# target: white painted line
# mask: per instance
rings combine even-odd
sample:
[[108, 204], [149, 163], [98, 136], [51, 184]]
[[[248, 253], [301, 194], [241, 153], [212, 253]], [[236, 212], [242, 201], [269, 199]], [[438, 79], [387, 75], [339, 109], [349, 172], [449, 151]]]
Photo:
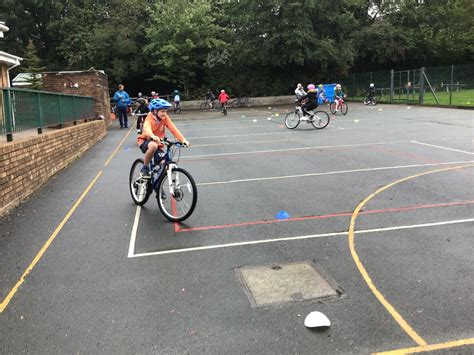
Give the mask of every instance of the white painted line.
[[217, 121], [217, 119], [211, 119], [214, 121], [210, 122], [207, 120], [202, 120], [202, 122], [184, 123], [176, 123], [176, 121], [174, 121], [175, 125], [179, 128], [186, 126], [195, 126], [210, 125], [221, 124], [249, 122], [245, 119], [235, 120], [223, 120]]
[[271, 135], [286, 134], [290, 133], [288, 129], [284, 130], [283, 129], [279, 132], [275, 132], [259, 133], [240, 134], [228, 135], [208, 136], [198, 136], [196, 137], [192, 136], [190, 137], [186, 137], [190, 140], [195, 139], [202, 139], [219, 138], [240, 137], [254, 136], [267, 135]]
[[128, 254], [128, 258], [133, 257], [135, 248], [136, 236], [137, 235], [138, 223], [140, 215], [141, 210], [141, 206], [137, 206], [134, 222], [132, 229], [131, 237]]
[[474, 155], [474, 152], [465, 151], [447, 147], [430, 144], [412, 140], [411, 143], [413, 143], [428, 146], [436, 148], [448, 150], [458, 152], [467, 154]]
[[399, 143], [406, 143], [410, 141], [393, 141], [391, 142], [386, 142], [364, 143], [355, 144], [337, 145], [316, 146], [308, 147], [287, 148], [268, 150], [251, 151], [247, 151], [224, 153], [210, 154], [202, 155], [182, 156], [181, 159], [191, 159], [212, 157], [221, 156], [227, 156], [242, 155], [255, 154], [270, 153], [281, 152], [298, 151], [305, 150], [328, 149], [334, 148], [355, 147], [377, 145], [381, 145]]
[[[128, 257], [138, 257], [162, 255], [205, 250], [216, 249], [220, 249], [239, 246], [262, 244], [286, 241], [310, 239], [325, 237], [348, 235], [348, 231], [342, 232], [319, 234], [292, 237], [288, 237], [241, 242], [224, 244], [203, 246], [161, 251], [136, 254]], [[357, 234], [381, 232], [429, 227], [447, 225], [465, 223], [474, 222], [474, 218], [468, 219], [446, 221], [430, 223], [410, 225], [389, 227], [364, 230], [354, 231]]]
[[[261, 127], [268, 127], [268, 125], [257, 125], [251, 124], [253, 125], [247, 124], [249, 125], [241, 125], [237, 126], [235, 125], [227, 127], [223, 127], [199, 128], [183, 128], [179, 130], [183, 133], [186, 132], [206, 131], [215, 130], [231, 129], [229, 130], [245, 129]], [[252, 121], [249, 122], [252, 123]]]
[[[306, 147], [286, 148], [270, 150], [246, 151], [213, 154], [197, 155], [181, 156], [181, 159], [189, 159], [204, 158], [222, 156], [230, 156], [241, 155], [256, 154], [269, 153], [282, 152], [293, 151], [306, 150], [329, 149], [339, 148], [358, 147], [380, 145], [396, 144], [403, 143], [411, 143], [416, 141], [410, 140], [400, 140], [396, 141], [384, 141], [380, 142], [358, 143], [354, 144], [332, 145], [318, 146]], [[228, 144], [250, 144], [253, 142], [237, 142], [235, 143], [223, 143], [209, 144], [209, 146], [216, 145], [216, 146]], [[292, 140], [280, 140], [283, 141], [295, 141], [294, 139]], [[207, 145], [196, 145], [199, 147], [205, 146]], [[457, 138], [451, 138], [454, 139], [459, 139]], [[271, 140], [274, 141], [279, 141], [277, 140]]]
[[277, 140], [272, 140], [252, 141], [242, 141], [236, 142], [220, 143], [204, 144], [196, 145], [192, 145], [193, 148], [202, 147], [220, 146], [231, 145], [250, 145], [266, 143], [274, 143], [296, 141], [292, 139], [275, 139]]
[[438, 163], [418, 164], [414, 165], [392, 166], [372, 168], [360, 169], [347, 170], [327, 172], [313, 173], [293, 175], [279, 176], [259, 178], [254, 178], [235, 180], [230, 180], [210, 182], [197, 183], [198, 186], [203, 186], [224, 184], [241, 183], [259, 181], [275, 180], [284, 179], [307, 177], [330, 175], [364, 172], [380, 171], [387, 170], [402, 169], [424, 167], [450, 165], [470, 163], [474, 163], [474, 159], [469, 161], [461, 161]]

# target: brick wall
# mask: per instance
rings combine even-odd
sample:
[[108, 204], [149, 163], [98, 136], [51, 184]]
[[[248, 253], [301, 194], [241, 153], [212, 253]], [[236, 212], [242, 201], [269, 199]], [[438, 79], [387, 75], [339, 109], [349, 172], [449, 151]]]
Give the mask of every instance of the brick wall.
[[62, 93], [85, 96], [92, 96], [95, 100], [95, 107], [94, 107], [96, 118], [100, 115], [104, 116], [107, 122], [110, 122], [110, 111], [111, 113], [109, 94], [108, 79], [106, 75], [98, 71], [80, 71], [76, 72], [52, 72], [42, 73], [42, 82], [43, 90]]
[[102, 121], [93, 121], [61, 129], [54, 132], [49, 132], [27, 140], [8, 143], [0, 145], [0, 217], [38, 189], [53, 175], [65, 167], [90, 148], [106, 135], [106, 123]]

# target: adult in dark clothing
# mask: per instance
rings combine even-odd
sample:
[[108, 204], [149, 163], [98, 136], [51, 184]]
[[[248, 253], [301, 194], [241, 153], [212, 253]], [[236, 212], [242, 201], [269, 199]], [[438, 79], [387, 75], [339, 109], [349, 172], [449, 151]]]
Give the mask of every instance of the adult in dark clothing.
[[120, 128], [128, 128], [128, 117], [127, 115], [128, 107], [131, 103], [130, 97], [129, 97], [128, 93], [124, 91], [124, 87], [123, 85], [119, 85], [118, 87], [118, 91], [114, 94], [114, 96], [113, 100], [117, 102], [117, 110], [120, 124]]

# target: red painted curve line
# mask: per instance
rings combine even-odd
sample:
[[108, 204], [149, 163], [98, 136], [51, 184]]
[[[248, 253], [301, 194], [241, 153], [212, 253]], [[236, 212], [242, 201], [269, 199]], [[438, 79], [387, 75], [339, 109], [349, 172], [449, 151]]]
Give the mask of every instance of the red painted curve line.
[[[238, 227], [279, 223], [298, 221], [333, 218], [336, 217], [351, 216], [353, 212], [339, 212], [339, 213], [320, 215], [299, 217], [295, 217], [282, 220], [267, 220], [253, 221], [230, 224], [217, 225], [197, 227], [185, 228], [181, 229], [175, 225], [175, 232], [183, 232], [200, 231]], [[417, 205], [394, 208], [381, 209], [365, 211], [361, 212], [360, 215], [371, 214], [408, 211], [412, 210], [454, 206], [474, 204], [474, 200], [467, 201], [462, 201], [446, 203], [434, 204]]]

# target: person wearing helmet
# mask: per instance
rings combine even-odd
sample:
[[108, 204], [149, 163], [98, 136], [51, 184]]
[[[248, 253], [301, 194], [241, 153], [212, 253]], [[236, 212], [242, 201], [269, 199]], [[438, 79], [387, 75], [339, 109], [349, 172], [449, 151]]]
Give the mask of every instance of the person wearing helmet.
[[171, 120], [167, 113], [167, 109], [173, 106], [165, 100], [161, 99], [154, 99], [150, 101], [149, 108], [150, 111], [147, 116], [143, 125], [143, 131], [141, 135], [139, 135], [137, 141], [140, 148], [145, 155], [144, 158], [144, 164], [142, 168], [141, 173], [144, 178], [151, 178], [149, 166], [150, 162], [156, 151], [164, 145], [160, 141], [165, 137], [165, 128], [169, 129], [176, 139], [186, 146], [189, 146], [189, 142], [184, 137]]
[[223, 88], [220, 92], [218, 99], [221, 104], [222, 110], [224, 110], [224, 108], [229, 100], [230, 99], [228, 94], [226, 93], [224, 89]]
[[151, 95], [152, 99], [159, 99], [159, 94], [157, 92], [153, 91], [152, 90]]
[[369, 87], [367, 91], [367, 95], [368, 101], [372, 102], [375, 95], [375, 87], [374, 83], [370, 83]]
[[142, 126], [145, 119], [145, 117], [149, 111], [148, 106], [148, 102], [141, 92], [138, 92], [138, 97], [136, 101], [137, 105], [137, 107], [134, 113], [135, 116], [137, 116], [137, 124], [136, 122], [137, 133], [140, 134], [142, 133]]
[[180, 91], [176, 90], [174, 92], [174, 110], [175, 114], [179, 109], [180, 112], [180, 97], [179, 92]]
[[304, 89], [302, 84], [300, 83], [298, 83], [296, 88], [294, 92], [295, 92], [296, 97], [298, 100], [302, 97], [306, 95], [306, 93]]
[[213, 93], [212, 89], [209, 89], [205, 97], [205, 100], [207, 104], [208, 104], [210, 109], [213, 109], [214, 107], [214, 102], [216, 98], [214, 92]]
[[346, 96], [344, 92], [343, 92], [340, 84], [336, 84], [335, 90], [334, 93], [334, 98], [336, 105], [335, 112], [339, 111], [338, 110], [338, 108], [343, 102], [343, 100]]
[[321, 102], [324, 103], [328, 102], [328, 101], [323, 84], [319, 84], [317, 89], [318, 91], [318, 97]]
[[302, 104], [301, 109], [302, 107], [303, 116], [307, 116], [305, 115], [309, 112], [308, 111], [316, 109], [318, 106], [318, 96], [317, 98], [318, 93], [314, 84], [309, 84], [307, 87], [307, 94], [303, 96], [298, 101]]

